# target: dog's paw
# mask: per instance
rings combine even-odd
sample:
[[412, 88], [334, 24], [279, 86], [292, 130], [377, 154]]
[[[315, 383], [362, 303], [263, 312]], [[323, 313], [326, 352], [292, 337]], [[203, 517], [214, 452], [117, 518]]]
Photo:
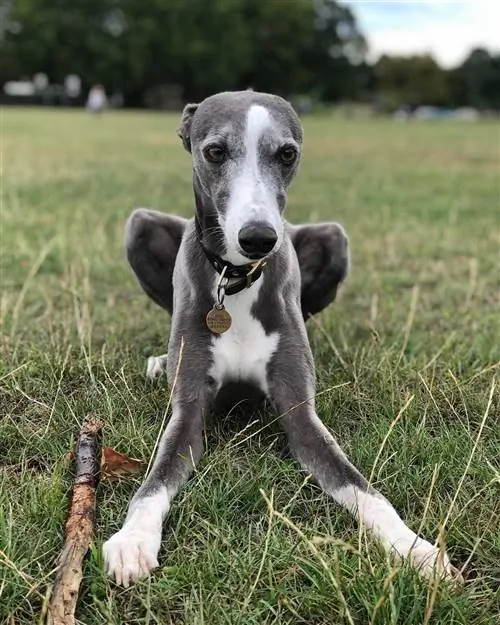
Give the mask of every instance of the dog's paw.
[[409, 552], [408, 556], [413, 566], [419, 570], [421, 574], [428, 578], [432, 578], [436, 575], [459, 583], [463, 583], [463, 578], [459, 570], [451, 564], [450, 560], [446, 552], [441, 552], [441, 550], [425, 540], [419, 539]]
[[167, 353], [159, 356], [153, 356], [149, 357], [147, 361], [147, 365], [146, 376], [151, 380], [155, 380], [159, 378], [166, 373], [167, 367]]
[[144, 531], [137, 529], [128, 529], [124, 527], [103, 544], [103, 552], [106, 572], [115, 578], [116, 583], [127, 588], [129, 584], [149, 575], [152, 570], [158, 566], [157, 558], [161, 543], [161, 532]]

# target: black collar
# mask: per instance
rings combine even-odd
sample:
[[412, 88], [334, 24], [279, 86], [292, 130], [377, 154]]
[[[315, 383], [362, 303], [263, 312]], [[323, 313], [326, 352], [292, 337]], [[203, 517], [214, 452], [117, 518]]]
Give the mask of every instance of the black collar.
[[196, 231], [198, 240], [207, 258], [218, 274], [224, 273], [224, 277], [230, 279], [239, 279], [225, 286], [225, 295], [231, 295], [236, 294], [249, 287], [261, 277], [264, 268], [266, 264], [266, 260], [259, 260], [243, 265], [234, 265], [209, 250], [203, 245], [201, 237], [202, 229], [197, 214], [195, 218]]

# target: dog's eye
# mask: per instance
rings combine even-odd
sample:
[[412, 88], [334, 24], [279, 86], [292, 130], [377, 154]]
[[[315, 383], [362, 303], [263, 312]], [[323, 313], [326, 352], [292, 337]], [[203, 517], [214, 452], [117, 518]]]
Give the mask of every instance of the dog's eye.
[[297, 157], [297, 151], [294, 147], [290, 146], [286, 146], [280, 150], [279, 154], [279, 158], [282, 163], [286, 165], [290, 165], [294, 163]]
[[212, 146], [208, 146], [203, 152], [205, 157], [209, 162], [214, 163], [221, 163], [225, 160], [226, 156], [226, 152], [223, 147], [214, 145]]

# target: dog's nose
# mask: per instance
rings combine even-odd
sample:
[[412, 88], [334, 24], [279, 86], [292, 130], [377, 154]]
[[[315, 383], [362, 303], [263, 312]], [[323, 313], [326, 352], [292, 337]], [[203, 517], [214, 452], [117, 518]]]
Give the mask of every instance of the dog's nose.
[[239, 243], [243, 252], [251, 258], [262, 258], [271, 252], [275, 245], [278, 237], [276, 231], [267, 222], [252, 222], [245, 226], [239, 231], [238, 238]]

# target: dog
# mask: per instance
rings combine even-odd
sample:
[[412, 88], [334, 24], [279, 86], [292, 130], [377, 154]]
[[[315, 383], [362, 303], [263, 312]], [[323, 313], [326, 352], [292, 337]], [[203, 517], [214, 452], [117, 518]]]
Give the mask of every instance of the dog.
[[[125, 234], [127, 258], [140, 284], [148, 296], [171, 315], [173, 311], [173, 272], [181, 241], [190, 220], [148, 209], [136, 209], [127, 222]], [[300, 226], [284, 223], [298, 258], [301, 276], [301, 310], [305, 321], [325, 308], [335, 299], [338, 287], [347, 276], [349, 264], [349, 254], [348, 239], [342, 227], [336, 223], [305, 224]], [[167, 361], [167, 353], [159, 356], [148, 357], [146, 376], [154, 381], [165, 373]]]
[[303, 139], [301, 124], [291, 105], [279, 96], [251, 91], [220, 93], [184, 108], [179, 135], [192, 158], [195, 217], [189, 220], [141, 209], [134, 212], [126, 225], [127, 256], [146, 294], [172, 314], [168, 354], [163, 356], [172, 393], [172, 415], [163, 434], [151, 470], [130, 503], [123, 527], [102, 546], [106, 571], [125, 587], [157, 568], [163, 523], [177, 494], [202, 456], [204, 419], [223, 390], [242, 383], [249, 384], [267, 398], [280, 420], [293, 455], [328, 495], [358, 518], [389, 552], [410, 560], [423, 574], [457, 575], [446, 553], [421, 538], [406, 525], [391, 504], [352, 465], [315, 411], [315, 370], [304, 321], [334, 300], [338, 284], [344, 279], [348, 264], [348, 239], [339, 225], [292, 226], [283, 220], [287, 191], [299, 165]]

